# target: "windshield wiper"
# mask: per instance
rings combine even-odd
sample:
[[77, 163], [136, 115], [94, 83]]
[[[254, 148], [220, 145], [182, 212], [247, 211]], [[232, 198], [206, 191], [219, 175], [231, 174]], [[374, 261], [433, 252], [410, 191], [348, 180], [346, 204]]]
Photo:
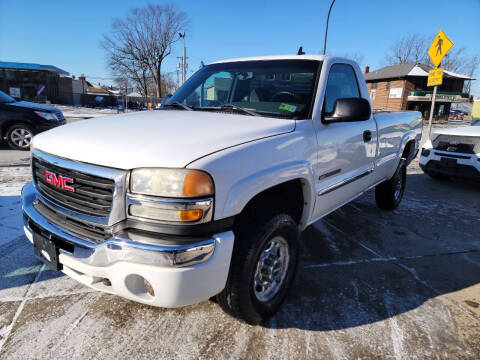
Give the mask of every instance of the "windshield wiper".
[[169, 106], [177, 107], [179, 108], [183, 108], [185, 110], [192, 111], [194, 110], [190, 107], [177, 101], [173, 101], [175, 102], [169, 103], [164, 105], [164, 107]]
[[256, 112], [233, 104], [224, 104], [224, 105], [216, 107], [217, 106], [209, 106], [198, 108], [196, 109], [205, 110], [218, 110], [220, 111], [225, 110], [229, 110], [238, 111], [248, 115], [255, 116], [259, 116], [261, 115]]
[[221, 106], [222, 111], [223, 110], [233, 110], [240, 111], [246, 114], [253, 116], [258, 116], [260, 115], [256, 112], [252, 110], [232, 104], [225, 104]]

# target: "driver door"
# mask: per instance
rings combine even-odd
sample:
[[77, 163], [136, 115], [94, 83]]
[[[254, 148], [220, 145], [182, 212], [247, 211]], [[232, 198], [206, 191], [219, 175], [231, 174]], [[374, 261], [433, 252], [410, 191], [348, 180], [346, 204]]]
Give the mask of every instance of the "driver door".
[[314, 217], [319, 218], [334, 210], [352, 199], [371, 185], [377, 142], [377, 133], [375, 121], [372, 116], [368, 120], [343, 122], [331, 122], [327, 123], [323, 121], [324, 115], [333, 113], [336, 100], [342, 98], [362, 97], [356, 74], [354, 68], [348, 64], [338, 63], [332, 65], [329, 71], [322, 113], [322, 122], [317, 127], [316, 135], [318, 143], [317, 162], [315, 167], [316, 175], [316, 189], [317, 197], [315, 205]]

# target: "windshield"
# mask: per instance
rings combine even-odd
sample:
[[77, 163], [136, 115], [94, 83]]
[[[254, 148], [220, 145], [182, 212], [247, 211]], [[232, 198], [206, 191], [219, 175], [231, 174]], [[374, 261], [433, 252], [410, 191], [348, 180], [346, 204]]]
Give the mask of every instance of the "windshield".
[[249, 61], [214, 64], [203, 67], [188, 80], [174, 95], [166, 104], [174, 105], [179, 103], [189, 107], [194, 110], [217, 111], [240, 111], [247, 114], [292, 119], [311, 118], [311, 107], [314, 95], [316, 77], [321, 64], [317, 61], [307, 60], [273, 60], [271, 61]]
[[6, 103], [15, 102], [15, 99], [4, 93], [5, 92], [0, 91], [0, 103]]

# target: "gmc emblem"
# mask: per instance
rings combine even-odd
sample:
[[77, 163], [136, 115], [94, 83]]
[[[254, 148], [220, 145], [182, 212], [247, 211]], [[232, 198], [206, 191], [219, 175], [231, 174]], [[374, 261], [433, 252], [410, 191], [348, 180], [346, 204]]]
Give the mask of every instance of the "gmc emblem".
[[44, 173], [45, 177], [45, 181], [50, 184], [54, 186], [62, 189], [67, 191], [74, 192], [75, 190], [74, 188], [66, 184], [73, 184], [74, 182], [75, 181], [71, 178], [65, 176], [59, 175], [56, 174], [47, 170], [46, 169]]

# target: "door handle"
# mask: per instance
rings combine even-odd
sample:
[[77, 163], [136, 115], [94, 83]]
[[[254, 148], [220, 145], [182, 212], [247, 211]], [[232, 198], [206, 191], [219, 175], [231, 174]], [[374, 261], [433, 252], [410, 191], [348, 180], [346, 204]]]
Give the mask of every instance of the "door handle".
[[369, 130], [367, 130], [363, 132], [363, 140], [364, 142], [368, 142], [371, 141], [372, 137], [372, 132]]

